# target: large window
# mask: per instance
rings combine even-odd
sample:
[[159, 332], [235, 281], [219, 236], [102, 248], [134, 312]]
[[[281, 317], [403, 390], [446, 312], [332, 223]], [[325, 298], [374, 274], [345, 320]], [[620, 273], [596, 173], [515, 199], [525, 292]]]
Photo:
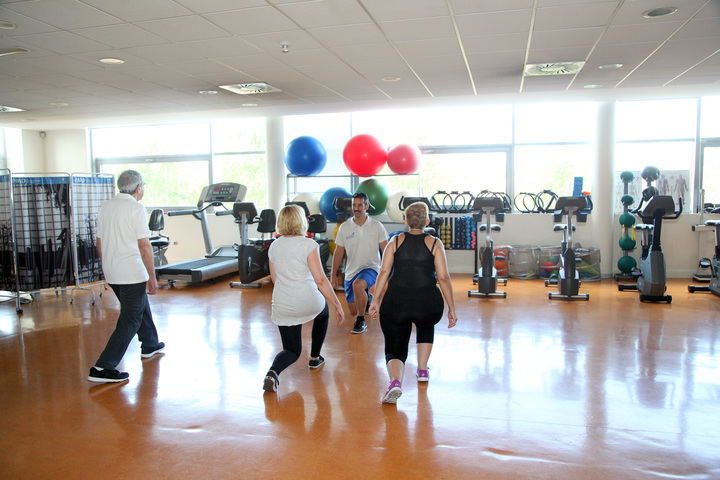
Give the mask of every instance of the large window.
[[476, 145], [509, 144], [512, 138], [511, 122], [513, 109], [508, 105], [502, 106], [483, 106], [455, 108], [442, 108], [355, 112], [352, 116], [352, 125], [353, 135], [364, 133], [376, 136], [388, 149], [403, 142], [420, 146], [439, 145]]
[[439, 190], [448, 191], [469, 192], [475, 196], [483, 190], [503, 193], [506, 189], [506, 172], [508, 155], [508, 151], [481, 151], [469, 153], [454, 152], [449, 148], [444, 151], [438, 151], [424, 156], [423, 171], [423, 182], [426, 195], [431, 196]]
[[147, 206], [175, 207], [195, 205], [204, 186], [210, 183], [229, 182], [241, 183], [248, 187], [246, 200], [255, 202], [260, 206], [267, 205], [267, 184], [265, 152], [265, 122], [263, 118], [169, 125], [136, 126], [91, 129], [90, 133], [94, 164], [97, 171], [117, 175], [127, 169], [139, 170], [147, 185], [143, 202]]
[[617, 171], [615, 176], [616, 190], [620, 191], [619, 181], [620, 170], [630, 170], [637, 174], [632, 191], [640, 191], [645, 185], [638, 174], [647, 166], [654, 166], [660, 169], [662, 175], [656, 184], [662, 194], [674, 196], [677, 209], [682, 198], [684, 211], [691, 211], [694, 194], [693, 190], [695, 167], [698, 99], [675, 99], [664, 100], [617, 102], [616, 107], [615, 136], [616, 136], [615, 161]]
[[714, 97], [703, 97], [701, 100], [701, 115], [700, 130], [702, 139], [700, 155], [701, 164], [698, 170], [701, 172], [701, 176], [702, 182], [697, 182], [700, 189], [704, 190], [704, 203], [709, 203], [720, 204], [720, 186], [718, 182], [720, 178], [720, 96]]
[[701, 137], [707, 138], [710, 137], [720, 138], [720, 96], [713, 97], [703, 97], [701, 100]]
[[[549, 189], [559, 195], [571, 195], [576, 177], [583, 177], [583, 190], [591, 190], [595, 168], [596, 104], [588, 102], [564, 102], [421, 109], [386, 110], [290, 116], [284, 117], [283, 145], [300, 136], [307, 135], [317, 138], [327, 150], [327, 163], [322, 172], [316, 177], [291, 177], [287, 184], [289, 196], [302, 192], [321, 194], [334, 185], [352, 191], [363, 178], [351, 176], [342, 159], [344, 146], [353, 135], [364, 133], [373, 135], [389, 149], [403, 142], [416, 145], [423, 153], [418, 175], [397, 176], [386, 166], [378, 175], [390, 194], [402, 189], [430, 197], [439, 190], [477, 193], [482, 190], [504, 191], [513, 196], [520, 192], [538, 193]], [[211, 182], [233, 181], [248, 186], [247, 200], [263, 207], [268, 204], [265, 118], [238, 119], [184, 124], [91, 129], [92, 152], [97, 170], [116, 174], [129, 167], [143, 172], [148, 184], [145, 203], [149, 206], [186, 206], [195, 204], [201, 188]], [[714, 186], [720, 172], [720, 97], [616, 102], [615, 159], [617, 182], [621, 169], [639, 173], [647, 164], [656, 166], [667, 175], [658, 185], [677, 198], [682, 195], [688, 208], [701, 187], [705, 188], [707, 202], [720, 202], [720, 192]]]
[[596, 121], [596, 106], [592, 103], [577, 103], [531, 104], [515, 106], [515, 141], [513, 170], [514, 176], [514, 193], [539, 193], [547, 189], [561, 196], [572, 195], [576, 177], [583, 177], [583, 190], [592, 191], [595, 155], [593, 145]]
[[5, 129], [0, 128], [0, 168], [7, 168], [7, 157], [5, 145]]
[[362, 179], [352, 178], [342, 161], [342, 151], [346, 142], [356, 134], [372, 134], [388, 149], [402, 143], [418, 146], [423, 153], [418, 176], [396, 176], [386, 165], [378, 174], [390, 193], [403, 189], [429, 196], [438, 191], [469, 191], [474, 194], [486, 190], [513, 193], [520, 191], [539, 192], [546, 189], [553, 190], [559, 195], [571, 195], [575, 177], [583, 177], [587, 191], [592, 181], [594, 156], [592, 145], [595, 132], [596, 106], [592, 103], [549, 104], [475, 106], [447, 108], [365, 111], [350, 114], [310, 115], [285, 118], [285, 144], [300, 135], [310, 135], [320, 139], [328, 151], [328, 165], [320, 175], [325, 177], [291, 179], [289, 195], [302, 191], [321, 193], [331, 186], [342, 186], [350, 190]]
[[703, 177], [704, 203], [709, 203], [720, 204], [720, 185], [717, 180], [720, 179], [720, 141], [707, 144], [703, 148], [702, 156], [703, 162], [703, 169], [702, 173]]
[[327, 153], [327, 162], [319, 177], [295, 177], [288, 186], [288, 193], [291, 197], [296, 192], [308, 192], [320, 195], [330, 187], [341, 187], [351, 191], [353, 187], [351, 178], [342, 158], [344, 146], [351, 136], [351, 116], [348, 112], [338, 114], [284, 116], [284, 144], [285, 148], [294, 139], [301, 136], [312, 136], [321, 142]]
[[574, 181], [575, 177], [583, 177], [583, 191], [591, 191], [594, 153], [591, 144], [573, 144], [565, 145], [551, 144], [549, 145], [535, 145], [525, 146], [519, 145], [515, 147], [514, 172], [515, 187], [514, 191], [516, 195], [521, 192], [536, 194], [548, 189], [560, 196], [568, 196], [573, 194]]
[[147, 207], [193, 206], [197, 203], [202, 187], [208, 184], [208, 161], [177, 160], [173, 161], [139, 162], [128, 161], [121, 163], [106, 163], [101, 166], [100, 172], [114, 174], [116, 179], [120, 173], [128, 169], [136, 170], [142, 174], [145, 185], [143, 203]]
[[217, 121], [212, 123], [212, 173], [213, 183], [228, 182], [240, 183], [248, 187], [246, 201], [253, 201], [259, 209], [264, 208], [268, 205], [266, 159], [265, 151], [266, 147], [266, 131], [264, 119], [241, 119]]
[[106, 158], [127, 157], [207, 154], [209, 143], [209, 127], [207, 123], [193, 123], [189, 124], [136, 126], [91, 129], [93, 154], [94, 158]]

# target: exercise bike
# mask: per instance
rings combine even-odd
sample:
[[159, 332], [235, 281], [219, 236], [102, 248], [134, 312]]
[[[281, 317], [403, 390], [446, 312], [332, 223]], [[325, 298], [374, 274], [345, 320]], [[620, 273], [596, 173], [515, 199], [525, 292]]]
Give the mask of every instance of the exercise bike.
[[[640, 294], [640, 301], [663, 302], [671, 303], [672, 295], [666, 295], [666, 265], [660, 242], [662, 223], [663, 219], [677, 219], [682, 211], [682, 198], [679, 199], [679, 210], [675, 212], [675, 204], [672, 196], [654, 194], [650, 196], [647, 205], [641, 210], [642, 204], [646, 199], [646, 194], [644, 190], [643, 199], [637, 209], [632, 212], [638, 214], [645, 223], [636, 225], [635, 229], [641, 231], [641, 257], [637, 271], [632, 273], [637, 276], [637, 284], [618, 283], [618, 291], [631, 290], [637, 290]], [[672, 212], [671, 216], [666, 214]]]
[[316, 236], [327, 232], [327, 220], [323, 214], [311, 214], [307, 203], [303, 201], [289, 201], [284, 203], [286, 205], [297, 205], [302, 208], [305, 213], [308, 223], [308, 237], [313, 238], [318, 244], [321, 263], [326, 274], [328, 274], [330, 269], [327, 264], [330, 254], [330, 240], [326, 238], [320, 238]]
[[[240, 202], [233, 205], [232, 213], [239, 226], [241, 242], [237, 247], [240, 282], [230, 282], [230, 288], [261, 288], [261, 283], [257, 281], [270, 275], [268, 252], [274, 239], [271, 234], [275, 231], [276, 219], [275, 212], [270, 209], [261, 210], [259, 217], [255, 206], [252, 202]], [[308, 220], [308, 233], [313, 234], [326, 232], [326, 218], [320, 214], [310, 215], [306, 202], [286, 202], [286, 205], [295, 204], [303, 209]], [[321, 260], [324, 266], [329, 256], [329, 240], [313, 238], [318, 243]], [[258, 223], [257, 230], [261, 235], [261, 239], [249, 239], [248, 232], [248, 224]], [[265, 238], [265, 234], [270, 234], [269, 238]]]
[[435, 215], [438, 211], [436, 206], [434, 206], [432, 200], [427, 197], [413, 196], [402, 196], [399, 200], [398, 204], [399, 210], [404, 212], [405, 209], [412, 204], [418, 202], [425, 203], [428, 208], [428, 217], [429, 223], [424, 229], [424, 233], [426, 233], [439, 238], [439, 234], [440, 228], [443, 224], [443, 219]]
[[152, 248], [154, 265], [156, 267], [167, 265], [168, 263], [165, 253], [169, 247], [170, 241], [169, 237], [161, 233], [164, 228], [164, 215], [162, 209], [153, 209], [150, 215], [148, 223], [148, 227], [152, 234], [149, 238], [149, 241]]
[[690, 293], [701, 292], [709, 292], [714, 294], [720, 296], [720, 220], [706, 220], [703, 225], [714, 228], [715, 238], [715, 245], [714, 254], [712, 259], [705, 259], [701, 260], [701, 266], [710, 269], [711, 275], [709, 281], [709, 285], [688, 285], [688, 290]]
[[[270, 275], [268, 259], [268, 250], [273, 240], [271, 233], [275, 231], [276, 219], [275, 212], [270, 209], [263, 209], [258, 217], [256, 206], [251, 202], [235, 202], [231, 212], [238, 226], [240, 234], [240, 244], [236, 244], [238, 268], [240, 281], [233, 281], [229, 284], [231, 288], [261, 288], [261, 283], [257, 281]], [[257, 230], [261, 235], [261, 239], [249, 239], [248, 232], [248, 225], [258, 223]], [[266, 239], [264, 234], [270, 234], [270, 238]]]
[[[501, 226], [490, 222], [493, 214], [498, 222], [503, 222], [505, 214], [508, 210], [499, 196], [475, 197], [472, 208], [474, 221], [480, 225], [483, 215], [485, 215], [485, 223], [478, 226], [478, 232], [486, 232], [485, 246], [482, 250], [480, 257], [480, 267], [474, 281], [477, 285], [477, 290], [468, 290], [468, 297], [496, 297], [507, 298], [507, 291], [497, 291], [497, 284], [507, 285], [507, 279], [497, 277], [497, 271], [495, 267], [496, 261], [492, 236], [493, 231], [497, 232], [501, 231]], [[477, 261], [477, 246], [476, 248], [476, 263]]]
[[562, 221], [563, 215], [567, 217], [566, 223], [554, 224], [553, 231], [563, 231], [563, 239], [561, 243], [561, 250], [560, 265], [557, 282], [559, 292], [548, 292], [548, 298], [570, 300], [576, 299], [589, 300], [589, 294], [579, 294], [579, 287], [581, 283], [576, 266], [577, 259], [573, 244], [573, 233], [575, 229], [571, 217], [576, 216], [578, 222], [583, 223], [587, 221], [587, 217], [593, 206], [589, 195], [573, 196], [559, 197], [555, 204], [554, 218], [556, 222]]

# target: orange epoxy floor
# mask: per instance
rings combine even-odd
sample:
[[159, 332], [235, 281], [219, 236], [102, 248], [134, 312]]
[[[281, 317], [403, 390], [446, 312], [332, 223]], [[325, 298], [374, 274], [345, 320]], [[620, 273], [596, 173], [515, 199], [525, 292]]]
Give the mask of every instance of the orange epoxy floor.
[[278, 394], [262, 394], [262, 378], [280, 344], [276, 328], [269, 321], [271, 284], [259, 290], [231, 290], [224, 279], [213, 285], [162, 290], [151, 299], [160, 336], [168, 345], [165, 355], [141, 362], [138, 342], [132, 342], [121, 367], [131, 373], [129, 383], [94, 386], [85, 378], [115, 324], [118, 305], [110, 289], [93, 308], [88, 294], [78, 293], [73, 305], [67, 296], [44, 295], [17, 318], [12, 301], [0, 305], [0, 479], [298, 478], [303, 479], [385, 478], [678, 479], [720, 479], [720, 297], [687, 293], [685, 280], [670, 281], [673, 304], [640, 304], [636, 293], [618, 293], [613, 281], [582, 285], [592, 295], [589, 302], [548, 301], [547, 290], [540, 281], [509, 281], [507, 299], [467, 299], [466, 292], [472, 285], [468, 274], [454, 278], [459, 324], [449, 331], [444, 320], [437, 329], [429, 386], [416, 384], [413, 346], [398, 407], [380, 405], [380, 396], [386, 385], [382, 334], [374, 321], [364, 335], [349, 335], [349, 325], [330, 328], [323, 353], [328, 363], [318, 371], [308, 371], [309, 327], [302, 359], [283, 373]]

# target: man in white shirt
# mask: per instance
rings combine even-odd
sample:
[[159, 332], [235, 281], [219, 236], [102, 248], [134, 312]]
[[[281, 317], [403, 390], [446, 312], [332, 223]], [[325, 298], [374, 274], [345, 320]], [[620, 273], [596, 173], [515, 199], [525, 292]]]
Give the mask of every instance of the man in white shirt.
[[149, 358], [161, 352], [165, 346], [163, 342], [159, 342], [147, 295], [157, 293], [157, 281], [155, 276], [152, 249], [149, 241], [150, 233], [148, 226], [146, 209], [138, 202], [144, 197], [144, 186], [141, 175], [132, 169], [119, 174], [117, 182], [119, 193], [103, 205], [98, 213], [96, 246], [101, 258], [105, 278], [120, 302], [120, 312], [115, 329], [102, 353], [90, 371], [88, 381], [102, 383], [126, 381], [130, 375], [126, 372], [120, 372], [116, 368], [122, 359], [132, 338], [137, 334], [141, 344], [141, 358]]
[[340, 283], [339, 268], [344, 255], [347, 254], [344, 287], [346, 298], [350, 312], [357, 319], [351, 332], [357, 334], [365, 332], [367, 327], [364, 317], [365, 311], [368, 304], [368, 291], [375, 283], [381, 264], [380, 252], [386, 247], [388, 237], [386, 230], [380, 222], [368, 216], [367, 211], [370, 205], [367, 195], [363, 193], [355, 193], [352, 200], [353, 217], [340, 225], [335, 240], [335, 248], [332, 265], [332, 284], [334, 288], [339, 288]]

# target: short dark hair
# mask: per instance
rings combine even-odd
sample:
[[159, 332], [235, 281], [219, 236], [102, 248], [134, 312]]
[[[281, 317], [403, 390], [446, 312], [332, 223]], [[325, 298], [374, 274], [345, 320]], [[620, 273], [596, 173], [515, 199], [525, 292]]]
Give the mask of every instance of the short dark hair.
[[364, 204], [369, 204], [369, 200], [367, 195], [365, 193], [361, 192], [357, 192], [353, 194], [352, 198], [359, 198], [363, 199]]

